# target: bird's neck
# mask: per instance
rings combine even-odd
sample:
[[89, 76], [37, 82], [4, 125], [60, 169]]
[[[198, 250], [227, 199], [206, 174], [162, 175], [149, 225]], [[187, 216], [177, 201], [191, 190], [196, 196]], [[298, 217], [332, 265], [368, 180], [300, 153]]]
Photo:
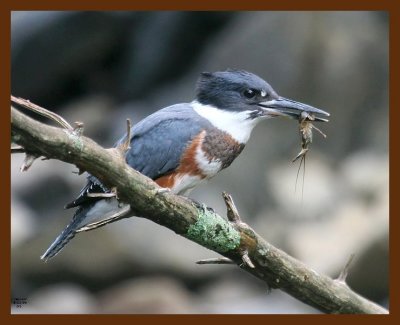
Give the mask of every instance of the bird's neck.
[[242, 144], [246, 144], [250, 137], [252, 131], [255, 126], [259, 121], [259, 119], [253, 119], [249, 118], [250, 111], [240, 111], [236, 112], [219, 109], [211, 105], [204, 105], [196, 100], [190, 103], [194, 111], [201, 116], [209, 121], [212, 125], [221, 130], [229, 134], [233, 139]]

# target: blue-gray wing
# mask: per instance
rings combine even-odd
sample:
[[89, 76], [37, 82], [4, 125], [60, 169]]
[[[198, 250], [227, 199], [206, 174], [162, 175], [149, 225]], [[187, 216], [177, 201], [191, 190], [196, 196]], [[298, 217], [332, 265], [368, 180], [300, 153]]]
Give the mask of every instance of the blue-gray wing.
[[[190, 104], [178, 104], [160, 110], [149, 116], [131, 128], [131, 147], [126, 154], [126, 161], [131, 167], [150, 178], [154, 180], [174, 170], [178, 167], [182, 154], [188, 144], [195, 137], [203, 130], [211, 126], [209, 122], [200, 116], [191, 108]], [[109, 190], [102, 185], [100, 181], [93, 176], [89, 175], [87, 184], [81, 191], [77, 199], [66, 205], [66, 208], [78, 206], [85, 202], [98, 200], [99, 198], [88, 197], [86, 194], [96, 192], [108, 192]], [[115, 147], [126, 140], [126, 135], [115, 144]]]
[[201, 118], [189, 106], [177, 105], [169, 109], [160, 111], [144, 120], [132, 129], [131, 148], [126, 155], [127, 162], [132, 168], [153, 179], [156, 179], [172, 171], [178, 167], [183, 152], [192, 139], [209, 126], [207, 122]]

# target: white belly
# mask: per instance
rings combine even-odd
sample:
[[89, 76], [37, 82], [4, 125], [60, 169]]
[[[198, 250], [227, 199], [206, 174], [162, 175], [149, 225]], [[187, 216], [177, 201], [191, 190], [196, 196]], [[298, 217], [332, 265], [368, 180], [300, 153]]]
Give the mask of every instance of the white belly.
[[196, 154], [195, 159], [198, 167], [202, 173], [208, 179], [214, 176], [221, 170], [222, 166], [221, 162], [217, 159], [209, 159], [201, 148], [200, 146], [196, 149]]
[[196, 186], [200, 184], [203, 180], [200, 176], [193, 175], [189, 175], [185, 174], [187, 175], [179, 175], [177, 176], [174, 184], [171, 190], [174, 194], [182, 195], [186, 195]]

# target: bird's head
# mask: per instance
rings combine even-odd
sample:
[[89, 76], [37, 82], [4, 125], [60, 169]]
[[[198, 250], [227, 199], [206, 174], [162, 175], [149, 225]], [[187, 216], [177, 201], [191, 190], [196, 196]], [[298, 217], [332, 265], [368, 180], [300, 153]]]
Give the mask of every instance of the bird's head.
[[280, 116], [284, 116], [298, 119], [303, 111], [314, 115], [316, 121], [328, 121], [320, 116], [329, 116], [329, 113], [306, 104], [302, 103], [279, 96], [269, 84], [255, 74], [242, 70], [228, 70], [210, 73], [211, 72], [203, 72], [200, 76], [197, 85], [196, 99], [200, 104], [214, 107], [225, 112], [229, 112], [233, 114], [239, 114], [245, 119], [251, 119], [256, 120]]

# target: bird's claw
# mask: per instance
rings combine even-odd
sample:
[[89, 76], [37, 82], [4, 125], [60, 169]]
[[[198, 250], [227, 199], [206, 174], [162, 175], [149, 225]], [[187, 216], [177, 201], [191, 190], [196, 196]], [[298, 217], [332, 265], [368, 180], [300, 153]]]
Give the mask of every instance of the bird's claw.
[[161, 188], [156, 190], [156, 194], [161, 194], [170, 192], [170, 189], [168, 188]]

